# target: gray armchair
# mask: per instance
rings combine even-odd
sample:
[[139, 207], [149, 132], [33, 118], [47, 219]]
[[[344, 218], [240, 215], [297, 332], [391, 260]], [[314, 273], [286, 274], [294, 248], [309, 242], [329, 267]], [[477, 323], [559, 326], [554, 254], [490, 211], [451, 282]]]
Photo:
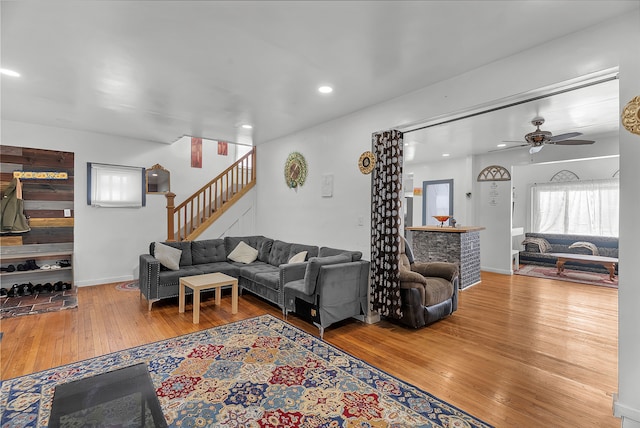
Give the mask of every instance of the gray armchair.
[[340, 254], [326, 257], [314, 257], [309, 260], [304, 269], [298, 269], [296, 278], [289, 278], [284, 287], [284, 306], [283, 310], [285, 317], [292, 311], [304, 319], [311, 322], [319, 328], [320, 338], [323, 338], [324, 329], [334, 323], [352, 317], [363, 320], [367, 312], [367, 298], [370, 262], [363, 260], [353, 261], [350, 254]]

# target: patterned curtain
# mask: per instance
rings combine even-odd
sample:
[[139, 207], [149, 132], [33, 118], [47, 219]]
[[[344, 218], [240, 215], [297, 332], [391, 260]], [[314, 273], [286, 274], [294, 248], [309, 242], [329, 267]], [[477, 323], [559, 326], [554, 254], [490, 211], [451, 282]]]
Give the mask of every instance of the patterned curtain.
[[372, 134], [372, 141], [373, 151], [376, 157], [376, 162], [372, 178], [372, 197], [371, 222], [372, 226], [371, 239], [371, 273], [372, 277], [371, 296], [372, 310], [377, 311], [380, 315], [395, 318], [401, 318], [399, 269], [402, 207], [401, 209], [402, 193], [403, 138], [401, 132], [396, 129]]

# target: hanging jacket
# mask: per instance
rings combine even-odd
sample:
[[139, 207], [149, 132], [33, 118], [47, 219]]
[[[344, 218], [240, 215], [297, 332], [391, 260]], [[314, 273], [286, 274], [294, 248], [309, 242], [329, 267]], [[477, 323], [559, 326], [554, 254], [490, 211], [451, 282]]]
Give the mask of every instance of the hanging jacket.
[[30, 228], [24, 212], [24, 202], [22, 198], [22, 184], [18, 178], [13, 178], [13, 179], [7, 188], [1, 202], [1, 217], [0, 215], [1, 224], [0, 233], [22, 233], [30, 231]]

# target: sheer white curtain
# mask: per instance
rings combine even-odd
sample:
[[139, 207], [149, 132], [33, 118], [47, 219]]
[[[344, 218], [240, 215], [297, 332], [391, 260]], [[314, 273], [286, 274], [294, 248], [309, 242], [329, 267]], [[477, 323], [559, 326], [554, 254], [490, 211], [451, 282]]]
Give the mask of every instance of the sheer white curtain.
[[615, 179], [553, 183], [537, 184], [532, 187], [532, 231], [540, 233], [575, 234], [619, 237], [619, 179]]

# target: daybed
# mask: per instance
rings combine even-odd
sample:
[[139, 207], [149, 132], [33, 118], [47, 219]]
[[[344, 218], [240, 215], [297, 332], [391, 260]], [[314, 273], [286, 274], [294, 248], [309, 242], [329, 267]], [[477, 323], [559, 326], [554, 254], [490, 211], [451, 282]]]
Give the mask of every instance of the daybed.
[[[525, 239], [521, 242], [525, 249], [519, 253], [519, 260], [521, 264], [528, 264], [546, 266], [556, 266], [557, 257], [550, 255], [550, 253], [591, 254], [609, 257], [618, 258], [618, 238], [614, 237], [607, 237], [583, 235], [572, 235], [541, 233], [525, 233]], [[607, 273], [607, 271], [601, 264], [585, 264], [568, 261], [564, 267], [578, 270]]]
[[[150, 244], [149, 253], [140, 255], [139, 260], [139, 280], [141, 293], [148, 301], [150, 310], [154, 302], [163, 299], [178, 296], [180, 277], [219, 272], [238, 278], [239, 291], [247, 290], [284, 309], [284, 297], [283, 284], [299, 279], [301, 270], [303, 277], [307, 265], [306, 260], [316, 257], [322, 258], [339, 254], [343, 255], [351, 262], [357, 262], [358, 266], [366, 264], [368, 277], [368, 261], [361, 261], [362, 253], [358, 251], [351, 251], [293, 243], [289, 243], [261, 236], [245, 236], [193, 241], [154, 243]], [[239, 260], [247, 255], [238, 258], [236, 254], [240, 248], [246, 249], [249, 253], [253, 252], [254, 260], [233, 261], [230, 257]], [[161, 264], [156, 255], [164, 259], [168, 251], [174, 259]], [[348, 273], [353, 267], [347, 263], [337, 263]], [[358, 290], [361, 284], [352, 284]], [[161, 250], [162, 254], [158, 254], [157, 248]], [[187, 288], [187, 295], [192, 291]], [[170, 265], [172, 270], [165, 266]]]

